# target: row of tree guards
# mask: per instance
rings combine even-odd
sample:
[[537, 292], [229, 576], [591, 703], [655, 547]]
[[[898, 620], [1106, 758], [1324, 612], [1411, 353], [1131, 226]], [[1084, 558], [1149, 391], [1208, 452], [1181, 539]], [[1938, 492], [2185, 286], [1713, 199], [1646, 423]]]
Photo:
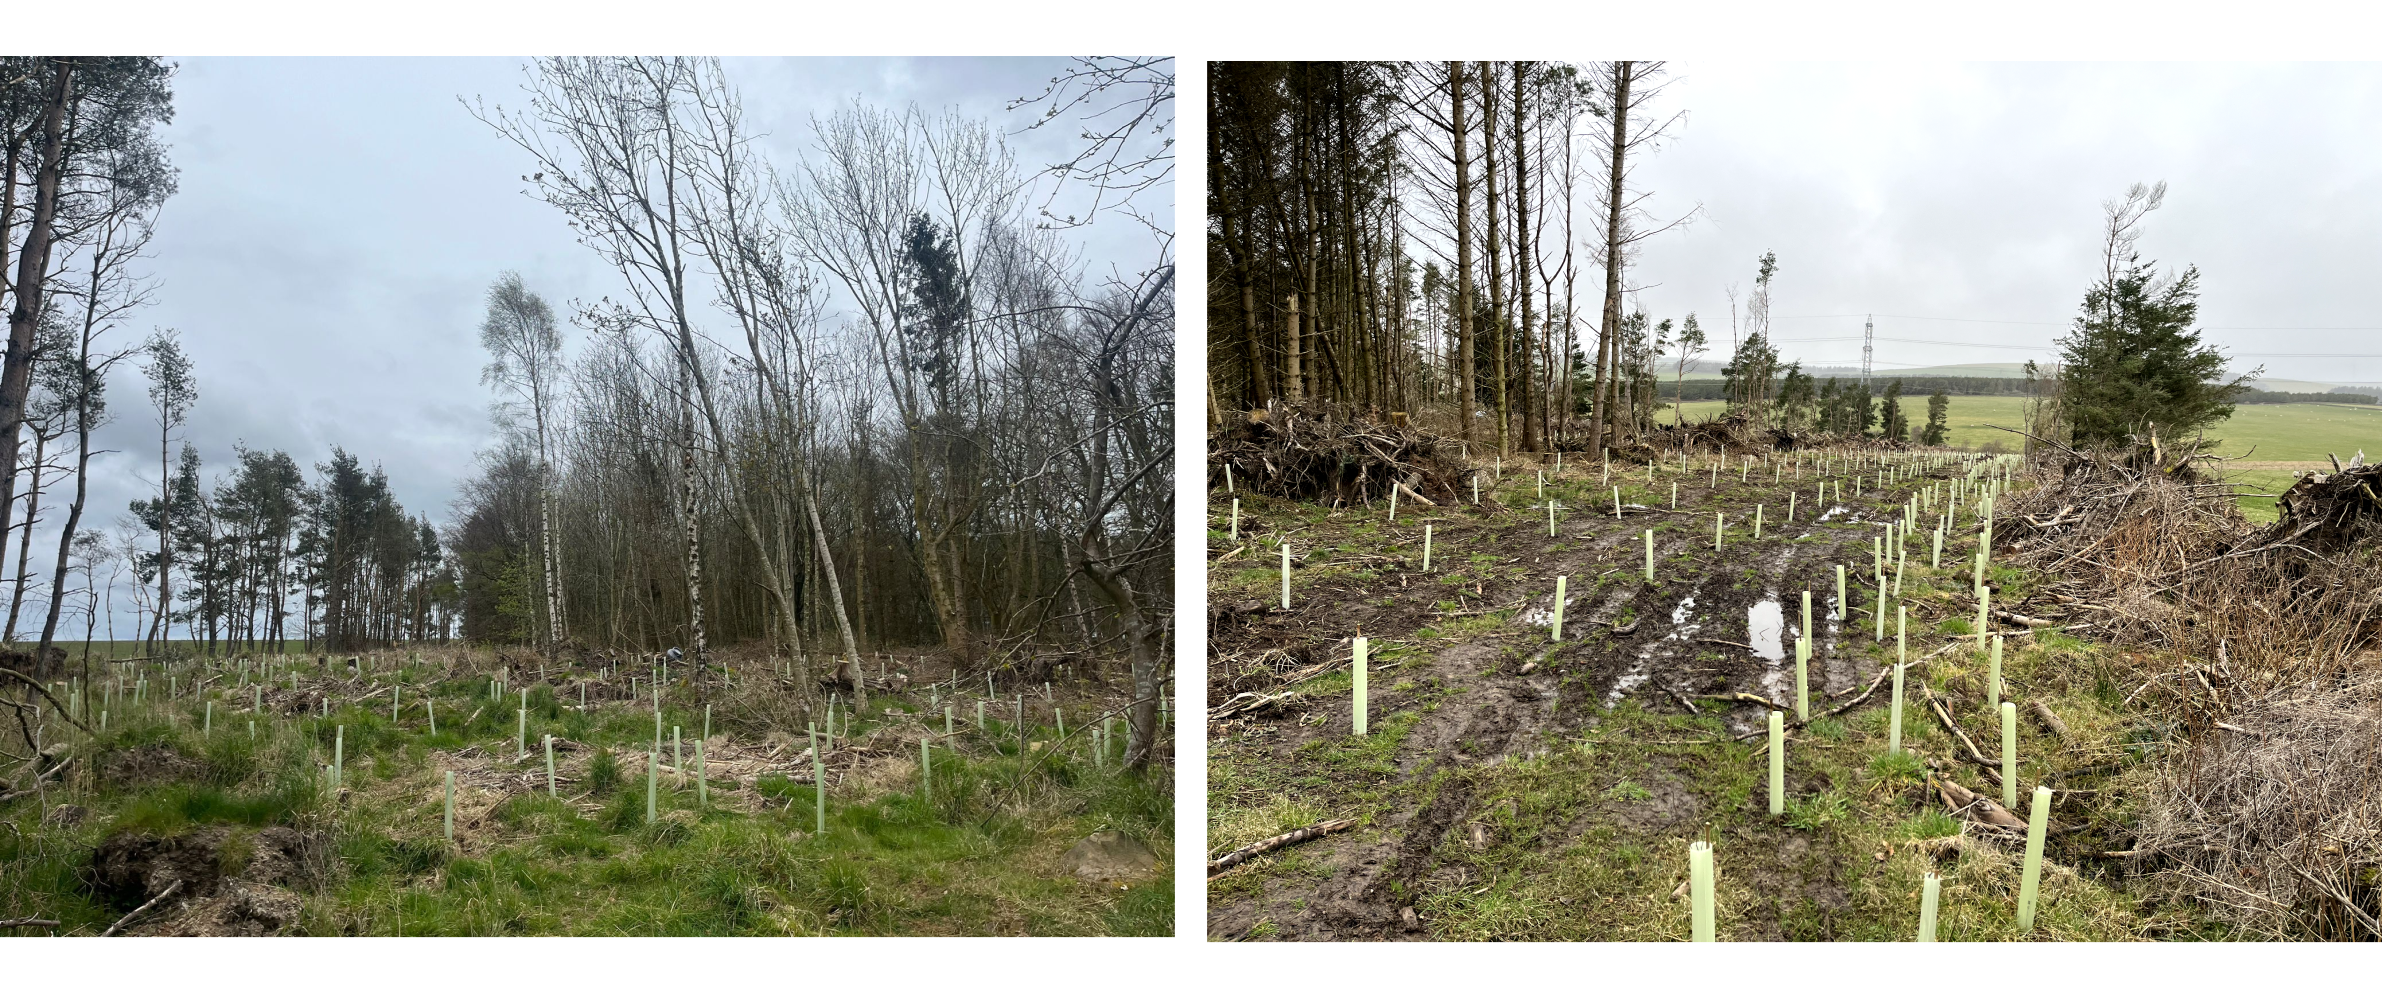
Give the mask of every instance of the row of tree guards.
[[[2033, 792], [2029, 814], [2027, 842], [2022, 865], [2020, 889], [2016, 902], [2015, 919], [2020, 935], [2031, 933], [2037, 915], [2044, 846], [2053, 789], [2038, 785]], [[1697, 840], [1689, 845], [1690, 919], [1690, 940], [1697, 942], [1716, 941], [1716, 867], [1711, 843]], [[1921, 898], [1914, 941], [1925, 943], [1936, 942], [1941, 875], [1930, 870], [1923, 875]], [[1773, 733], [1779, 729], [1778, 712], [1771, 712]]]
[[[1989, 632], [1990, 591], [1984, 579], [1990, 556], [1993, 498], [2012, 483], [2017, 464], [2013, 457], [1927, 455], [1916, 459], [1891, 452], [1828, 457], [1814, 464], [1811, 476], [1827, 475], [1836, 462], [1867, 470], [1854, 476], [1854, 496], [1890, 487], [1957, 461], [1964, 465], [1959, 477], [1927, 483], [1907, 496], [1897, 515], [1871, 542], [1873, 587], [1878, 601], [1872, 616], [1877, 640], [1883, 643], [1887, 598], [1900, 596], [1910, 541], [1924, 512], [1937, 512], [1930, 529], [1930, 566], [1941, 570], [1945, 541], [1963, 504], [1969, 504], [1978, 534], [1973, 576], [1978, 605], [1975, 633], [1979, 651], [1989, 653], [1985, 702], [1997, 706], [2001, 729], [2002, 805], [2014, 811], [2017, 807], [2019, 754], [2015, 703], [2002, 699], [2003, 638]], [[2032, 931], [2051, 790], [2038, 786], [2033, 801], [2017, 916], [2021, 934]], [[1711, 845], [1700, 841], [1690, 846], [1692, 940], [1715, 940], [1714, 869]], [[1905, 672], [1910, 664], [1907, 639], [1909, 605], [1897, 602], [1894, 664], [1888, 714], [1889, 754], [1901, 754]], [[1795, 639], [1794, 710], [1798, 726], [1810, 719], [1809, 664], [1813, 654], [1812, 591], [1801, 592], [1801, 629]], [[1769, 814], [1782, 817], [1786, 809], [1787, 725], [1783, 709], [1768, 712]], [[1369, 733], [1369, 637], [1352, 636], [1351, 727], [1357, 737]], [[1935, 941], [1940, 876], [1932, 871], [1925, 875], [1916, 940]], [[1548, 641], [1561, 643], [1569, 574], [1556, 575]], [[1837, 620], [1851, 620], [1846, 565], [1835, 564]], [[1281, 544], [1282, 608], [1290, 609], [1292, 554], [1286, 537]], [[1645, 531], [1644, 579], [1655, 580], [1653, 528]], [[1715, 552], [1722, 548], [1726, 516], [1716, 511]], [[1432, 525], [1425, 523], [1423, 570], [1429, 570]], [[1773, 456], [1774, 483], [1789, 476], [1788, 464]], [[1552, 481], [1543, 468], [1535, 476], [1539, 497]], [[1761, 537], [1763, 506], [1754, 506], [1754, 538]], [[1239, 500], [1233, 498], [1231, 536], [1238, 538]], [[1830, 480], [1821, 480], [1815, 497], [1825, 506]], [[1740, 481], [1750, 481], [1751, 458], [1740, 461]], [[1618, 486], [1614, 486], [1614, 517], [1624, 517]], [[1555, 534], [1555, 501], [1548, 499], [1550, 538]], [[1713, 481], [1727, 461], [1723, 453], [1712, 462]], [[1793, 478], [1805, 475], [1800, 458], [1791, 465]], [[1612, 473], [1608, 454], [1601, 476], [1609, 483]], [[1562, 477], [1560, 453], [1554, 461], [1554, 478]], [[1649, 461], [1646, 479], [1652, 485], [1656, 467]], [[1679, 456], [1681, 474], [1689, 470], [1685, 453]], [[1389, 517], [1396, 517], [1393, 492]], [[1834, 482], [1841, 501], [1843, 483]]]
[[[251, 704], [247, 730], [252, 742], [259, 736], [255, 718], [264, 715], [264, 687], [277, 681], [293, 688], [299, 684], [302, 657], [284, 657], [211, 664], [220, 669], [239, 668], [239, 682], [215, 689], [219, 692], [249, 688]], [[826, 706], [826, 724], [808, 723], [817, 832], [825, 830], [825, 752], [832, 752], [837, 737], [850, 738], [855, 715], [832, 694]], [[145, 670], [121, 670], [98, 686], [96, 732], [110, 729], [111, 711], [128, 706], [145, 714], [159, 707], [147, 697], [152, 685]], [[649, 824], [657, 819], [658, 774], [664, 753], [665, 720], [660, 694], [667, 681], [668, 662], [658, 657], [650, 666], [653, 683], [643, 686], [651, 700], [655, 729], [648, 760], [646, 819]], [[1094, 733], [1088, 741], [1096, 770], [1124, 761], [1124, 713], [1111, 710], [1077, 731]], [[487, 697], [492, 700], [516, 693], [516, 763], [533, 759], [527, 739], [530, 689], [512, 687], [506, 667], [489, 676]], [[203, 680], [184, 689], [176, 672], [162, 668], [168, 682], [165, 704], [173, 705], [187, 697], [201, 700], [201, 737], [211, 737], [215, 702]], [[691, 745], [699, 808], [709, 807], [707, 745], [711, 742], [712, 706], [704, 704], [702, 733]], [[321, 765], [321, 787], [334, 795], [345, 786], [344, 760], [345, 724], [333, 728], [332, 759]], [[944, 740], [958, 739], [957, 696], [930, 685], [929, 706], [942, 708]], [[670, 769], [684, 781], [689, 746], [679, 725], [667, 725]], [[61, 680], [46, 687], [71, 714], [87, 702], [82, 686]], [[550, 796], [559, 796], [553, 733], [541, 733], [545, 782]], [[454, 841], [454, 771], [444, 771], [444, 830], [449, 843]], [[932, 798], [932, 736], [921, 737], [921, 794]], [[1047, 681], [1044, 686], [1058, 740], [1069, 737], [1063, 711]], [[1016, 693], [1012, 730], [1025, 753], [1024, 693]], [[390, 684], [389, 720], [393, 725], [403, 721], [402, 682]], [[986, 718], [986, 699], [975, 699], [976, 731], [991, 735], [998, 720]], [[436, 698], [422, 701], [428, 735], [437, 736]], [[1171, 724], [1171, 701], [1161, 693], [1158, 706], [1160, 726]], [[334, 699], [327, 695], [313, 705], [319, 718], [330, 718]], [[374, 657], [352, 657], [348, 664], [355, 669], [377, 668]], [[580, 681], [578, 710], [586, 711], [585, 680]], [[39, 727], [48, 706], [36, 706], [32, 724]], [[169, 714], [170, 724], [183, 725], [182, 714]], [[415, 653], [410, 664], [418, 668], [421, 660]]]
[[[1990, 596], [1984, 582], [1984, 570], [1991, 539], [1992, 497], [2007, 486], [2015, 466], [2011, 455], [1984, 460], [1967, 455], [1970, 466], [1965, 476], [1944, 483], [1932, 483], [1906, 500], [1900, 519], [1884, 525], [1886, 532], [1873, 541], [1873, 575], [1883, 580], [1888, 551], [1896, 553], [1892, 590], [1898, 597], [1903, 570], [1907, 568], [1907, 541], [1918, 511], [1942, 508], [1933, 535], [1931, 566], [1940, 569], [1946, 534], [1951, 530], [1960, 505], [1975, 496], [1974, 522], [1979, 531], [1975, 588], [1979, 602], [1977, 635], [1985, 636]], [[1287, 533], [1279, 535], [1281, 610], [1291, 610], [1293, 555]], [[1948, 456], [1937, 456], [1891, 470], [1895, 482], [1954, 459]], [[1815, 483], [1815, 507], [1827, 504], [1832, 485], [1837, 502], [1844, 500], [1843, 482], [1823, 479]], [[1422, 538], [1422, 572], [1431, 571], [1435, 525], [1426, 521]], [[1240, 501], [1236, 495], [1229, 500], [1228, 539], [1239, 541]], [[1645, 580], [1654, 580], [1654, 529], [1645, 530]], [[1714, 552], [1723, 551], [1727, 521], [1725, 511], [1715, 511]], [[1887, 473], [1883, 472], [1866, 488], [1861, 475], [1854, 476], [1854, 497], [1864, 496], [1870, 487], [1886, 489]], [[1756, 503], [1751, 518], [1753, 538], [1762, 538], [1765, 505]], [[1545, 499], [1550, 539], [1557, 536], [1557, 501]], [[1845, 604], [1844, 567], [1837, 566], [1839, 613]], [[1625, 517], [1618, 485], [1613, 488], [1613, 511], [1616, 520]], [[1879, 587], [1878, 640], [1883, 641], [1883, 604], [1887, 589]], [[1791, 492], [1786, 524], [1796, 519], [1796, 493]], [[1540, 469], [1536, 488], [1541, 498], [1550, 481]], [[1390, 522], [1395, 523], [1397, 502], [1394, 490], [1388, 500]], [[1672, 484], [1671, 511], [1678, 512], [1677, 483]], [[1782, 463], [1773, 459], [1776, 477], [1787, 476]], [[1725, 454], [1713, 462], [1714, 475], [1725, 462]], [[1650, 461], [1646, 481], [1654, 482], [1654, 466]], [[1609, 449], [1604, 478], [1610, 482]], [[1474, 507], [1480, 504], [1475, 476]], [[1688, 460], [1682, 452], [1681, 462], [1683, 474]], [[1559, 639], [1560, 608], [1555, 614]], [[1794, 476], [1803, 477], [1799, 461]], [[1815, 466], [1814, 476], [1826, 474]]]

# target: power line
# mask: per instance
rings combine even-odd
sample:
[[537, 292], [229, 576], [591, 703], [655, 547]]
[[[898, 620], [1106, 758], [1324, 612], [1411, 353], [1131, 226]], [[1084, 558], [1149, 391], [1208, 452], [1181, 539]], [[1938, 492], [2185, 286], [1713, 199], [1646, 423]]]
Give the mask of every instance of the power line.
[[[1877, 341], [1938, 346], [1970, 347], [2026, 351], [2041, 351], [2057, 349], [2055, 345], [2019, 345], [1947, 341], [1913, 338], [1875, 337]], [[2309, 353], [2229, 351], [2230, 356], [2245, 357], [2335, 359], [2367, 359], [2382, 358], [2382, 354], [2370, 353]], [[1795, 344], [1862, 341], [1866, 344], [1870, 337], [1834, 337], [1781, 339], [1775, 342], [1781, 344]]]
[[1917, 316], [1890, 314], [1815, 314], [1811, 315], [1793, 315], [1772, 317], [1776, 319], [1810, 319], [1869, 318], [1878, 315], [1884, 315], [1891, 319], [1902, 319], [1945, 322], [1963, 322], [2014, 325], [2034, 325], [2067, 326], [2068, 322], [2017, 321], [2003, 320]]
[[[1992, 319], [1918, 316], [1890, 314], [1810, 314], [1777, 316], [1773, 320], [1799, 320], [1806, 319], [1869, 318], [1876, 315], [1884, 315], [1888, 318], [1940, 322], [1984, 323], [2002, 325], [2069, 326], [2071, 321], [2023, 321]], [[2371, 332], [2382, 331], [2382, 326], [2204, 326], [2197, 329], [2213, 331], [2314, 332], [2332, 331], [2345, 332]]]

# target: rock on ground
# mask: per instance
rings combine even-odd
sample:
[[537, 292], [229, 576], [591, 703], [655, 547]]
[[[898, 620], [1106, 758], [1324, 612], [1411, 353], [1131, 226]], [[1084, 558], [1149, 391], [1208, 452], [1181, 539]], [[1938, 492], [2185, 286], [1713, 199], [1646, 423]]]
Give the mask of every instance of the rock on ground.
[[1070, 873], [1084, 879], [1097, 880], [1143, 876], [1155, 872], [1160, 862], [1150, 850], [1129, 836], [1113, 831], [1102, 831], [1085, 837], [1068, 850], [1061, 859], [1061, 867]]

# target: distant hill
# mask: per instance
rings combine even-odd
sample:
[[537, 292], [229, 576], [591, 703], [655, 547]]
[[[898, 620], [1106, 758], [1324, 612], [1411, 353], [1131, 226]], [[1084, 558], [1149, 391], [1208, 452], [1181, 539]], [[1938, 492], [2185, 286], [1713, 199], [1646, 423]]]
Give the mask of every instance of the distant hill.
[[[1945, 365], [1910, 368], [1873, 368], [1873, 378], [1945, 377], [1968, 378], [2024, 378], [2024, 362]], [[1728, 361], [1706, 358], [1689, 365], [1685, 377], [1687, 381], [1722, 378], [1721, 371]], [[1859, 378], [1858, 366], [1818, 366], [1804, 369], [1816, 378]], [[1657, 364], [1667, 380], [1677, 369]], [[1796, 360], [1791, 357], [1782, 357], [1782, 363]]]
[[2268, 378], [2254, 380], [2253, 384], [2256, 389], [2269, 392], [2308, 393], [2327, 393], [2336, 391], [2359, 392], [2371, 392], [2372, 388], [2361, 389], [2350, 387], [2343, 387], [2338, 383], [2318, 382], [2299, 380]]
[[[2023, 379], [2025, 375], [2023, 362], [2007, 362], [1927, 366], [1915, 368], [1874, 368], [1873, 379]], [[2273, 393], [2323, 394], [2344, 393], [2382, 396], [2382, 384], [2346, 385], [2338, 383], [2272, 378], [2253, 380], [2252, 387], [2258, 391]], [[1684, 381], [1719, 380], [1727, 360], [1706, 358], [1689, 365]], [[1806, 370], [1816, 378], [1858, 379], [1859, 368], [1845, 366], [1822, 366]], [[1663, 368], [1663, 381], [1670, 382], [1676, 369]]]

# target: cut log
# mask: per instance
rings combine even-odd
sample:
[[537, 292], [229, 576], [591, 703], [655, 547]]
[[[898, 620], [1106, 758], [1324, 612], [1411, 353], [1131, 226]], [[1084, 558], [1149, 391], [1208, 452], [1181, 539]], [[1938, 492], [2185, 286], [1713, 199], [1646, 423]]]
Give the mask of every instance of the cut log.
[[2004, 807], [1996, 800], [1971, 791], [1941, 776], [1931, 776], [1930, 780], [1949, 811], [1956, 816], [1966, 812], [1977, 822], [2018, 833], [2026, 833], [2027, 823]]
[[1264, 853], [1353, 828], [1357, 822], [1353, 817], [1325, 821], [1254, 843], [1210, 861], [1208, 865], [1208, 877], [1213, 878], [1227, 870]]
[[2030, 709], [2043, 724], [2048, 729], [2055, 734], [2064, 742], [2073, 740], [2067, 725], [2039, 698], [2029, 700], [2028, 704]]

